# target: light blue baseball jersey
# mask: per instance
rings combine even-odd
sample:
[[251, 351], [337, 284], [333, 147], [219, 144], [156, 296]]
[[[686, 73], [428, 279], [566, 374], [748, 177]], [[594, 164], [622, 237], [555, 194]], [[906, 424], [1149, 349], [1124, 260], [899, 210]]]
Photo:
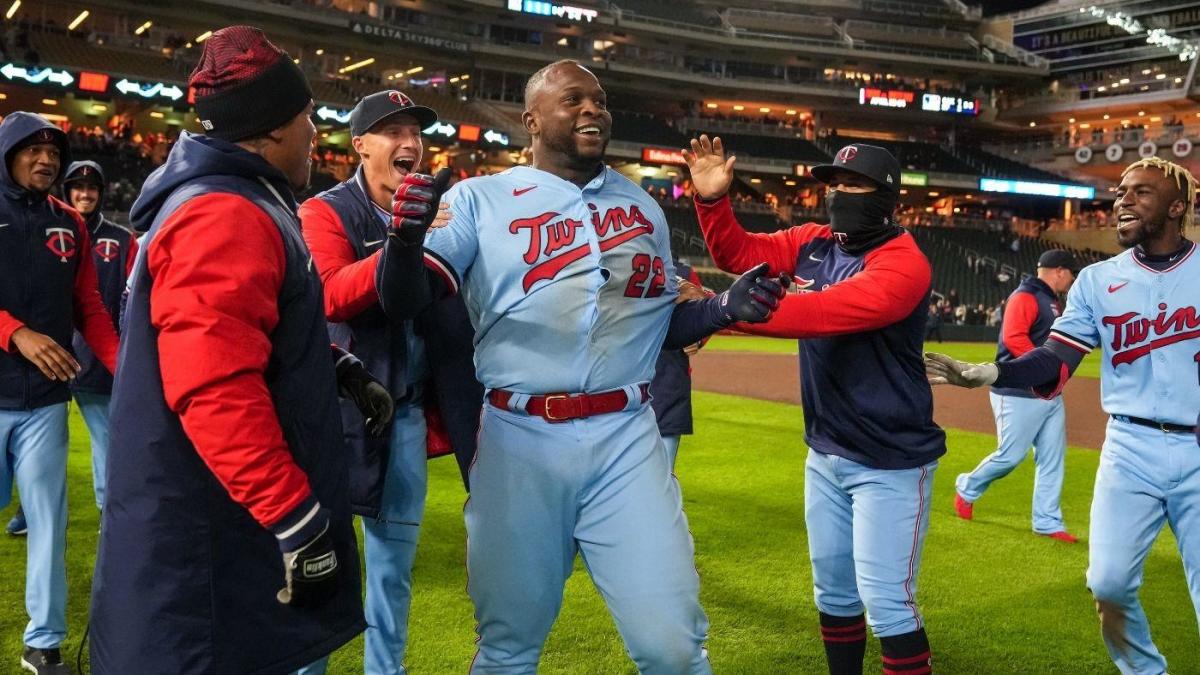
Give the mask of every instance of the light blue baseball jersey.
[[1141, 264], [1132, 249], [1083, 269], [1069, 292], [1065, 310], [1053, 325], [1050, 338], [1087, 353], [1097, 346], [1102, 346], [1101, 401], [1105, 413], [1191, 426], [1195, 423], [1196, 412], [1200, 407], [1200, 257], [1195, 246], [1178, 262], [1160, 272]]
[[669, 231], [663, 210], [634, 183], [607, 167], [583, 188], [547, 172], [528, 167], [516, 167], [496, 175], [468, 179], [457, 184], [443, 197], [453, 215], [446, 227], [430, 230], [425, 240], [426, 264], [441, 274], [449, 286], [463, 293], [475, 330], [475, 361], [478, 379], [484, 386], [529, 394], [604, 391], [650, 380], [678, 291], [670, 250]]

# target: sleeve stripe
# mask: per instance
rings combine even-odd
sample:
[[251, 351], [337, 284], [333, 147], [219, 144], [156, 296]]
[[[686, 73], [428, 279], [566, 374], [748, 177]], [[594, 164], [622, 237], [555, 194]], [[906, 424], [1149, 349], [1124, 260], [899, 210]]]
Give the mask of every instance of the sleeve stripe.
[[1094, 347], [1087, 344], [1083, 341], [1073, 337], [1057, 331], [1052, 331], [1048, 337], [1075, 349], [1085, 354], [1090, 353]]
[[424, 259], [426, 266], [432, 269], [440, 275], [446, 283], [452, 294], [458, 294], [460, 287], [460, 283], [457, 274], [454, 269], [449, 263], [432, 251], [424, 249]]
[[320, 507], [320, 503], [314, 503], [310, 510], [296, 524], [284, 531], [276, 534], [277, 539], [284, 540], [298, 532], [306, 526], [318, 514]]

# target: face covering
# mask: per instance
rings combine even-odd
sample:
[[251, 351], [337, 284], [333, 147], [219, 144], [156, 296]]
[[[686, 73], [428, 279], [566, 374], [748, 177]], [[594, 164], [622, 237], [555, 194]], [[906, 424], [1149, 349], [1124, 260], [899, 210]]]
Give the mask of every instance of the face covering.
[[865, 193], [851, 193], [832, 189], [826, 196], [826, 206], [835, 238], [841, 248], [852, 255], [857, 255], [883, 243], [900, 234], [903, 230], [890, 219], [899, 198], [891, 192], [881, 190]]

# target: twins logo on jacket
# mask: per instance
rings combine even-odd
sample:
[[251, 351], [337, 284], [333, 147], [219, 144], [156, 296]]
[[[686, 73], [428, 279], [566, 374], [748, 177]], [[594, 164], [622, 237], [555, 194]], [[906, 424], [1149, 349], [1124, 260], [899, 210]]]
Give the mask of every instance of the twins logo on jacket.
[[1066, 310], [1054, 325], [1051, 338], [1086, 353], [1104, 342], [1104, 357], [1102, 361], [1102, 406], [1106, 413], [1188, 425], [1194, 425], [1200, 399], [1200, 257], [1193, 246], [1176, 264], [1160, 272], [1143, 265], [1131, 250], [1083, 269], [1071, 290]]
[[[669, 232], [661, 208], [634, 184], [609, 168], [583, 188], [547, 173], [526, 167], [517, 167], [497, 175], [458, 183], [444, 196], [454, 217], [448, 227], [431, 230], [426, 241], [427, 261], [454, 290], [468, 269], [475, 267], [462, 290], [476, 330], [476, 362], [478, 379], [488, 388], [502, 388], [527, 393], [601, 391], [650, 380], [658, 351], [645, 345], [661, 346], [678, 289], [669, 249]], [[551, 367], [530, 367], [541, 362]]]

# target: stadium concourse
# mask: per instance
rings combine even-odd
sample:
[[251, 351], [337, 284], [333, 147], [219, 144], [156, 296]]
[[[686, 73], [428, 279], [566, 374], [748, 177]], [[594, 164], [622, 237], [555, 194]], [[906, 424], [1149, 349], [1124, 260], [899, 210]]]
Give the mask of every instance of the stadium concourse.
[[[215, 30], [237, 23], [256, 27], [287, 53], [312, 87], [314, 138], [310, 186], [296, 195], [298, 203], [355, 179], [365, 167], [353, 140], [351, 111], [368, 95], [394, 90], [437, 112], [438, 121], [420, 130], [423, 149], [411, 171], [431, 174], [448, 167], [452, 185], [530, 165], [533, 140], [523, 121], [525, 87], [534, 71], [555, 60], [572, 59], [594, 71], [606, 91], [613, 124], [605, 162], [662, 207], [672, 252], [713, 292], [726, 292], [737, 277], [720, 269], [702, 230], [684, 149], [699, 136], [719, 137], [737, 162], [728, 200], [741, 227], [759, 235], [830, 220], [827, 186], [812, 173], [850, 144], [881, 146], [900, 163], [895, 216], [931, 265], [926, 331], [927, 348], [974, 362], [994, 361], [1013, 293], [1035, 282], [1044, 253], [1062, 248], [1082, 267], [1120, 255], [1114, 203], [1125, 166], [1153, 156], [1200, 173], [1200, 10], [1192, 4], [1144, 0], [1053, 0], [1015, 3], [945, 0], [338, 0], [0, 0], [0, 119], [19, 111], [35, 113], [64, 132], [73, 160], [95, 162], [103, 219], [131, 229], [130, 210], [148, 179], [189, 136], [203, 133], [189, 77]], [[713, 670], [734, 673], [820, 673], [827, 668], [806, 556], [803, 424], [796, 342], [726, 333], [691, 358], [695, 433], [682, 441], [677, 470], [696, 548]], [[1035, 540], [1028, 534], [1029, 468], [988, 495], [971, 527], [953, 516], [953, 480], [995, 449], [996, 424], [985, 390], [934, 389], [934, 420], [948, 431], [947, 451], [934, 482], [930, 533], [920, 580], [936, 670], [955, 673], [1114, 672], [1083, 583], [1088, 548]], [[475, 621], [463, 569], [462, 482], [451, 462], [429, 463], [429, 494], [414, 574], [408, 668], [413, 673], [463, 672], [472, 660]], [[88, 661], [83, 644], [100, 523], [92, 502], [91, 427], [74, 405], [69, 419], [66, 660]], [[567, 583], [566, 605], [541, 658], [543, 672], [629, 672], [632, 666], [601, 600], [579, 573]], [[1092, 483], [1105, 433], [1097, 356], [1089, 356], [1065, 390], [1068, 469], [1062, 501], [1073, 531], [1086, 534]], [[1143, 596], [1172, 673], [1200, 672], [1197, 629], [1175, 544], [1164, 534], [1151, 553]], [[26, 625], [24, 543], [14, 538], [0, 541], [7, 581], [0, 582], [0, 672], [12, 671], [23, 648], [54, 642]], [[332, 655], [329, 673], [363, 672], [362, 638]], [[880, 659], [878, 641], [870, 640], [867, 659]]]

